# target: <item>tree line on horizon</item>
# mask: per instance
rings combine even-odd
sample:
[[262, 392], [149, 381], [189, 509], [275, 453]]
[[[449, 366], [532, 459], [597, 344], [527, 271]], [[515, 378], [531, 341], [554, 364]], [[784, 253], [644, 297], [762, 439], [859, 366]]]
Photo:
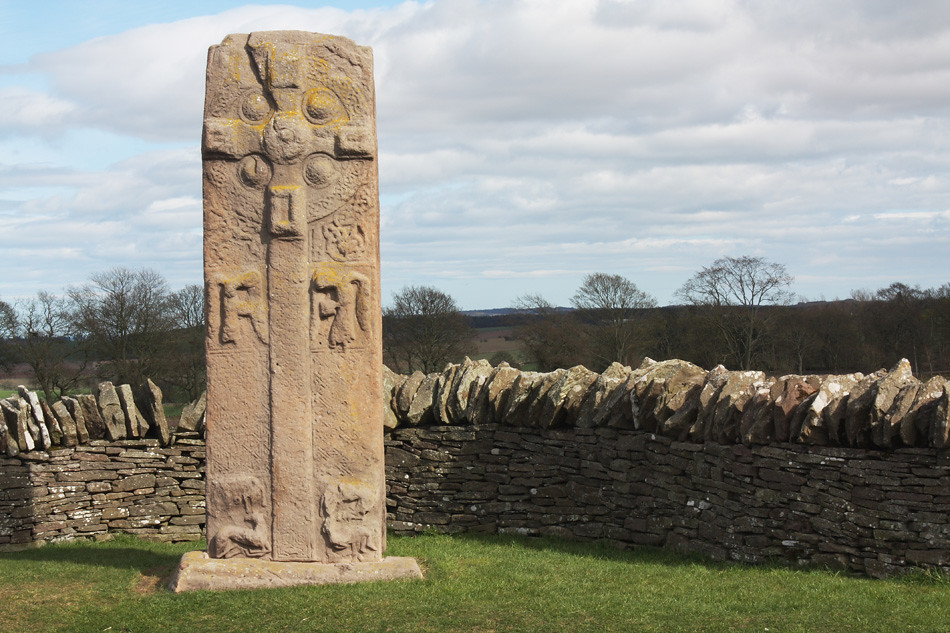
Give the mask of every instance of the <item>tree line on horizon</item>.
[[[654, 298], [621, 275], [598, 272], [587, 275], [571, 299], [572, 311], [556, 307], [539, 294], [524, 294], [515, 301], [512, 313], [493, 318], [493, 324], [511, 326], [521, 348], [519, 355], [502, 352], [489, 359], [543, 372], [579, 364], [599, 372], [614, 362], [637, 366], [645, 355], [658, 359], [680, 358], [709, 369], [720, 363], [731, 369], [759, 369], [779, 374], [869, 372], [907, 357], [919, 378], [950, 371], [950, 283], [929, 290], [897, 282], [875, 291], [853, 291], [851, 299], [792, 304], [791, 276], [783, 265], [755, 257], [723, 257], [696, 272], [675, 292], [683, 305], [658, 307]], [[63, 296], [40, 291], [35, 298], [11, 305], [0, 299], [0, 368], [26, 364], [37, 387], [50, 399], [82, 390], [101, 380], [138, 385], [151, 377], [172, 400], [191, 401], [205, 389], [204, 327], [205, 299], [202, 286], [192, 284], [173, 292], [162, 275], [151, 269], [114, 268], [91, 276], [89, 283], [67, 288]], [[383, 312], [384, 361], [395, 371], [432, 373], [477, 352], [473, 319], [463, 314], [451, 295], [431, 286], [408, 286], [395, 293]]]
[[172, 401], [191, 401], [199, 396], [205, 385], [204, 336], [204, 292], [200, 285], [190, 285], [173, 292], [164, 277], [154, 270], [118, 267], [91, 276], [89, 283], [68, 288], [61, 297], [41, 290], [34, 298], [12, 304], [0, 300], [0, 367], [7, 369], [19, 364], [27, 365], [36, 385], [49, 401], [82, 390], [99, 381], [108, 380], [118, 384], [140, 385], [151, 378]]
[[[571, 299], [572, 311], [556, 307], [538, 294], [526, 294], [514, 301], [512, 313], [492, 318], [493, 324], [512, 326], [523, 350], [519, 356], [501, 353], [492, 358], [544, 372], [580, 364], [599, 372], [614, 362], [637, 366], [645, 355], [658, 359], [680, 358], [707, 368], [722, 364], [731, 369], [759, 369], [778, 374], [870, 372], [907, 357], [918, 377], [950, 372], [950, 283], [928, 290], [898, 282], [874, 291], [858, 290], [845, 300], [794, 303], [790, 287], [793, 280], [785, 266], [756, 256], [723, 257], [697, 271], [675, 292], [682, 305], [658, 307], [654, 298], [623, 276], [599, 272], [587, 275]], [[473, 351], [471, 319], [465, 318], [450, 295], [430, 286], [409, 286], [394, 295], [393, 304], [384, 311], [384, 350], [387, 363], [401, 371], [437, 372], [448, 362], [458, 362]]]

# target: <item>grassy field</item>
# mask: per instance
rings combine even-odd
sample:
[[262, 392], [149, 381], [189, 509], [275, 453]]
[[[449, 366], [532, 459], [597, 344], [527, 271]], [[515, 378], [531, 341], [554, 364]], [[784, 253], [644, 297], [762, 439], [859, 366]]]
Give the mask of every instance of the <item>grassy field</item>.
[[[24, 385], [28, 390], [36, 392], [41, 399], [45, 399], [45, 395], [35, 383], [33, 383], [29, 377], [20, 377], [16, 378], [9, 378], [0, 380], [0, 400], [18, 394], [17, 386]], [[91, 393], [90, 389], [83, 387], [71, 391], [67, 394], [73, 396], [78, 394]]]
[[0, 629], [9, 633], [59, 631], [201, 632], [380, 631], [405, 632], [597, 631], [769, 631], [773, 632], [870, 631], [950, 631], [950, 581], [922, 576], [880, 582], [819, 571], [746, 567], [710, 563], [653, 550], [617, 551], [600, 545], [502, 536], [426, 536], [390, 539], [389, 554], [415, 556], [425, 568], [426, 580], [342, 586], [307, 587], [239, 592], [172, 594], [162, 587], [181, 554], [202, 544], [164, 545], [123, 537], [107, 543], [70, 543], [0, 555]]
[[520, 340], [515, 338], [516, 327], [489, 327], [476, 329], [474, 338], [470, 342], [470, 348], [467, 354], [472, 360], [486, 359], [495, 364], [503, 360], [515, 363], [520, 369], [534, 371], [538, 367], [527, 357]]

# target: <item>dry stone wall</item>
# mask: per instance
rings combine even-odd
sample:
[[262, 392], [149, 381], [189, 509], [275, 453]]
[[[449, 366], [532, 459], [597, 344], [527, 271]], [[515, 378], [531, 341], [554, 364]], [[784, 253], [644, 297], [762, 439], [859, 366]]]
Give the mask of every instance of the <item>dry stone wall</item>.
[[[115, 441], [141, 439], [154, 439], [162, 446], [168, 446], [173, 439], [165, 416], [161, 391], [150, 379], [135, 391], [130, 385], [113, 385], [110, 381], [98, 384], [97, 394], [83, 394], [73, 398], [67, 397], [50, 404], [22, 386], [18, 387], [18, 394], [0, 401], [0, 454], [12, 457], [32, 451], [74, 447], [98, 440]], [[177, 425], [178, 431], [203, 432], [206, 399], [204, 393], [198, 400], [186, 406]]]
[[[614, 365], [600, 375], [580, 367], [540, 374], [468, 360], [436, 374], [403, 376], [385, 371], [387, 511], [388, 526], [397, 533], [481, 530], [608, 540], [621, 547], [647, 544], [699, 552], [715, 558], [755, 562], [774, 559], [834, 566], [878, 576], [920, 566], [950, 571], [950, 450], [946, 442], [947, 388], [941, 378], [922, 383], [910, 376], [905, 363], [870, 375], [768, 378], [756, 372], [706, 371], [682, 361], [646, 362], [636, 369]], [[45, 451], [34, 448], [0, 459], [0, 544], [104, 535], [117, 530], [170, 540], [198, 537], [204, 527], [203, 482], [204, 446], [199, 432], [172, 431], [166, 446], [159, 437], [78, 443]], [[182, 416], [188, 429], [200, 428], [202, 399]], [[17, 425], [23, 405], [33, 407], [29, 394], [16, 399]]]
[[100, 538], [118, 531], [169, 541], [200, 539], [205, 525], [204, 459], [204, 396], [185, 407], [175, 431], [170, 430], [164, 415], [161, 390], [149, 380], [139, 389], [103, 381], [96, 393], [61, 399], [51, 404], [20, 386], [18, 395], [0, 401], [0, 545], [16, 545], [81, 537]]
[[158, 439], [94, 440], [84, 445], [46, 451], [36, 450], [0, 459], [0, 544], [12, 545], [80, 538], [102, 538], [111, 533], [125, 532], [163, 541], [195, 540], [201, 537], [205, 522], [204, 466], [205, 454], [204, 441], [197, 432], [182, 432], [174, 435], [168, 446], [161, 446]]
[[789, 444], [757, 445], [681, 442], [657, 434], [612, 428], [539, 429], [495, 425], [410, 427], [393, 429], [387, 438], [389, 525], [396, 533], [481, 531], [607, 540], [620, 547], [652, 545], [699, 553], [718, 559], [755, 563], [773, 560], [846, 569], [875, 576], [890, 575], [914, 567], [938, 568], [950, 573], [950, 452], [923, 448], [903, 448], [892, 452]]
[[950, 445], [948, 427], [950, 387], [942, 376], [923, 383], [912, 376], [907, 360], [868, 375], [771, 377], [756, 371], [705, 370], [682, 360], [658, 362], [647, 359], [636, 369], [615, 364], [599, 375], [581, 366], [539, 374], [467, 359], [436, 374], [386, 375], [391, 408], [387, 454], [390, 527], [398, 532], [484, 530], [610, 540], [622, 546], [649, 544], [701, 552], [716, 558], [755, 562], [773, 559], [841, 567], [877, 576], [916, 566], [950, 568]]
[[613, 428], [639, 430], [682, 441], [754, 445], [789, 443], [817, 446], [840, 446], [889, 450], [900, 447], [950, 448], [950, 383], [940, 375], [922, 383], [911, 374], [909, 362], [904, 358], [889, 371], [882, 369], [866, 376], [858, 373], [841, 376], [793, 375], [771, 377], [760, 371], [729, 371], [721, 365], [708, 371], [681, 359], [658, 362], [648, 358], [635, 369], [615, 363], [599, 375], [581, 366], [544, 373], [518, 371], [504, 363], [494, 368], [485, 360], [473, 361], [466, 358], [462, 364], [450, 364], [439, 374], [400, 376], [388, 371], [384, 378], [392, 410], [386, 420], [387, 428], [424, 425], [499, 424], [512, 427], [559, 428]]

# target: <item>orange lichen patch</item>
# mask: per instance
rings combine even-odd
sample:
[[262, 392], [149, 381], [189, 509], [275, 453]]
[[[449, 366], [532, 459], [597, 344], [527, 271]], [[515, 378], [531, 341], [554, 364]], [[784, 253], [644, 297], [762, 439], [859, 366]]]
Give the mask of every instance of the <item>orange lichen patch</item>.
[[332, 91], [326, 88], [320, 87], [306, 93], [303, 103], [303, 111], [310, 121], [317, 125], [326, 126], [339, 126], [348, 123], [350, 118], [339, 97]]
[[313, 280], [319, 280], [321, 284], [328, 285], [341, 286], [346, 283], [348, 266], [341, 262], [332, 261], [320, 262], [315, 268], [313, 274]]

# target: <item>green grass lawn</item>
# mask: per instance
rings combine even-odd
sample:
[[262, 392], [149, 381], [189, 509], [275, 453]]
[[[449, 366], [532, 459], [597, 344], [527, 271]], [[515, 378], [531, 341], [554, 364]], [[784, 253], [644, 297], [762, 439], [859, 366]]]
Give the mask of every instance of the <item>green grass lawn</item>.
[[0, 630], [11, 633], [57, 631], [169, 632], [390, 631], [396, 632], [607, 631], [766, 631], [774, 632], [911, 631], [950, 632], [950, 583], [944, 578], [911, 577], [879, 581], [826, 572], [711, 563], [655, 550], [619, 551], [601, 545], [501, 536], [426, 536], [390, 539], [388, 555], [415, 556], [423, 566], [426, 580], [233, 592], [170, 593], [162, 586], [183, 552], [204, 544], [161, 545], [124, 537], [105, 543], [74, 542], [0, 555]]

